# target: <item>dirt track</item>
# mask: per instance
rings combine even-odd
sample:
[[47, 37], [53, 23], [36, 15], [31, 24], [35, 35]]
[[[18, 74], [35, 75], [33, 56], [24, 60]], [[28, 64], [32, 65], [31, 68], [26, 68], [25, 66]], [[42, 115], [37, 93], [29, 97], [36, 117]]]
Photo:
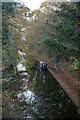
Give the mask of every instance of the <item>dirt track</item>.
[[68, 95], [77, 107], [80, 107], [80, 92], [79, 88], [78, 79], [77, 79], [73, 76], [72, 75], [67, 73], [68, 72], [64, 72], [66, 71], [61, 68], [58, 70], [55, 69], [54, 66], [55, 68], [55, 63], [53, 61], [55, 60], [51, 59], [48, 63], [48, 68], [51, 73], [56, 79], [62, 87], [64, 90]]

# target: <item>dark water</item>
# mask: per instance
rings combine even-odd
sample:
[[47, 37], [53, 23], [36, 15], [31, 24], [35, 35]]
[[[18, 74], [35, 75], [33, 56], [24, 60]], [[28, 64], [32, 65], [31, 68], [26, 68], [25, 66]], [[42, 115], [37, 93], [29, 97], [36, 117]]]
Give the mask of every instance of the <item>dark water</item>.
[[[9, 98], [6, 97], [4, 93], [3, 94], [3, 100], [4, 102], [4, 99], [8, 99], [6, 103], [3, 102], [3, 108], [5, 111], [5, 115], [4, 113], [4, 110], [3, 111], [3, 119], [4, 117], [4, 115], [7, 117], [14, 118], [12, 117], [25, 118], [77, 118], [78, 116], [77, 109], [70, 99], [69, 98], [61, 87], [56, 80], [50, 73], [51, 72], [47, 71], [46, 76], [44, 79], [38, 68], [38, 64], [34, 63], [31, 67], [26, 68], [26, 70], [24, 68], [25, 72], [21, 71], [19, 76], [18, 77], [18, 81], [16, 76], [16, 78], [13, 79], [19, 82], [14, 84], [13, 86], [14, 81], [12, 84], [12, 88], [10, 85], [11, 88], [7, 88]], [[16, 86], [17, 83], [19, 86]], [[27, 70], [27, 72], [25, 71]]]
[[38, 70], [37, 67], [39, 65], [35, 64], [34, 66], [30, 68], [29, 74], [30, 76], [29, 78], [24, 76], [23, 77], [22, 79], [23, 81], [22, 87], [17, 96], [18, 96], [18, 101], [21, 102], [25, 102], [25, 105], [21, 107], [24, 109], [22, 111], [24, 118], [33, 118], [31, 117], [40, 118], [47, 118], [45, 117], [52, 118], [66, 118], [64, 117], [71, 118], [76, 118], [78, 117], [77, 110], [73, 103], [72, 102], [68, 97], [56, 80], [50, 73], [49, 70], [46, 74], [46, 76], [44, 79], [42, 75]]

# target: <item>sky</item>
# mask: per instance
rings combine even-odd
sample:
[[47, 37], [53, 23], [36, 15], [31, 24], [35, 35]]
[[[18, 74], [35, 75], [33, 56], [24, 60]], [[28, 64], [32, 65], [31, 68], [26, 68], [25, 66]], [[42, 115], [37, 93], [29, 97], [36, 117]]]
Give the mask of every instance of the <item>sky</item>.
[[39, 9], [39, 8], [41, 4], [41, 3], [46, 2], [69, 2], [71, 0], [18, 0], [22, 2], [26, 5], [26, 6], [32, 10]]
[[38, 9], [40, 6], [40, 4], [44, 2], [46, 0], [19, 0], [21, 1], [28, 7], [32, 10]]

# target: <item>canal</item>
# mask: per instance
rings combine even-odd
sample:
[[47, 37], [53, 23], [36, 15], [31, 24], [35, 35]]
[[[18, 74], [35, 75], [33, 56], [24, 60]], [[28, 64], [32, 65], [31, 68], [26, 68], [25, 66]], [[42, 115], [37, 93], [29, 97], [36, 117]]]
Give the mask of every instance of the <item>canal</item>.
[[18, 72], [18, 75], [16, 76], [13, 75], [11, 82], [12, 80], [12, 82], [8, 84], [5, 90], [3, 90], [3, 118], [78, 118], [77, 108], [69, 98], [57, 81], [51, 74], [48, 70], [46, 73], [46, 77], [44, 78], [41, 73], [38, 69], [39, 64], [38, 61], [32, 62], [33, 63], [28, 62], [28, 65], [25, 66], [25, 61], [23, 57], [23, 55], [25, 55], [26, 54], [18, 50], [19, 55], [23, 58], [20, 60], [18, 60], [17, 68]]

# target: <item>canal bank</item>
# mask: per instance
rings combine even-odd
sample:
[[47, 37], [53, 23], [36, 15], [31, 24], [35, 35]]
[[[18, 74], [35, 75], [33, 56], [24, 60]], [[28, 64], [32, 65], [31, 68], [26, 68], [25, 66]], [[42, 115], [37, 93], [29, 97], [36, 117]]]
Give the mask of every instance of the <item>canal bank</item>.
[[59, 66], [59, 70], [57, 70], [55, 69], [55, 65], [56, 65], [54, 61], [54, 58], [52, 58], [48, 63], [48, 68], [51, 73], [56, 79], [61, 86], [67, 94], [69, 97], [77, 107], [80, 107], [80, 98], [79, 85], [79, 81], [73, 76], [70, 75], [72, 74], [69, 74]]

